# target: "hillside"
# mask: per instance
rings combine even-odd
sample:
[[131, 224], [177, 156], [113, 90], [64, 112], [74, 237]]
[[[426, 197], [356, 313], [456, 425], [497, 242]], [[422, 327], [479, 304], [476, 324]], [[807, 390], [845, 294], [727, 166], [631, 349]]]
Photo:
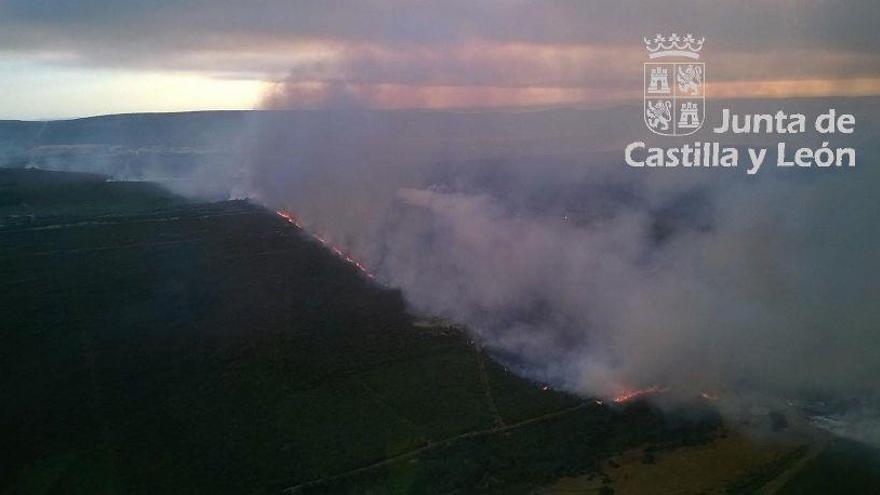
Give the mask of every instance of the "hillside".
[[281, 491], [383, 493], [524, 492], [562, 476], [593, 473], [607, 455], [651, 442], [669, 446], [702, 441], [715, 423], [678, 422], [639, 404], [622, 410], [540, 388], [505, 371], [456, 329], [413, 324], [399, 292], [379, 287], [274, 214], [247, 202], [197, 203], [181, 199], [147, 183], [106, 182], [99, 176], [26, 170], [0, 170], [0, 299], [5, 321], [0, 336], [0, 393], [9, 398], [0, 415], [0, 493], [277, 493]]

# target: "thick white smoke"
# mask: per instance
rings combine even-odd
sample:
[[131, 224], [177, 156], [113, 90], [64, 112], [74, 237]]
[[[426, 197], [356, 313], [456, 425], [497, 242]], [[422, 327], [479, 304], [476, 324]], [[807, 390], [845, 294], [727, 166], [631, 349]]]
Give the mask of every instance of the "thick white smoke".
[[591, 153], [608, 143], [584, 141], [582, 150], [560, 155], [524, 152], [528, 126], [538, 138], [549, 115], [502, 114], [468, 136], [453, 135], [468, 123], [445, 114], [340, 112], [261, 129], [259, 146], [247, 150], [254, 192], [271, 206], [291, 208], [314, 229], [355, 251], [386, 283], [401, 288], [414, 308], [467, 324], [496, 355], [532, 377], [583, 394], [609, 396], [629, 387], [662, 386], [683, 397], [705, 391], [759, 394], [788, 399], [811, 398], [840, 401], [874, 396], [880, 364], [880, 320], [873, 301], [878, 291], [877, 172], [872, 167], [873, 146], [865, 142], [859, 168], [825, 173], [769, 171], [753, 179], [718, 171], [629, 171], [613, 154]]
[[[297, 214], [308, 228], [353, 252], [386, 284], [400, 288], [414, 309], [466, 324], [498, 358], [527, 376], [581, 394], [608, 397], [630, 388], [657, 386], [670, 390], [664, 396], [692, 397], [702, 392], [842, 405], [850, 432], [874, 431], [873, 422], [853, 424], [852, 414], [864, 419], [877, 411], [877, 377], [880, 372], [880, 316], [874, 301], [878, 292], [878, 205], [875, 133], [866, 118], [859, 118], [859, 133], [851, 142], [860, 153], [856, 169], [815, 171], [766, 169], [753, 178], [741, 171], [635, 170], [623, 165], [621, 149], [642, 131], [628, 128], [639, 108], [618, 110], [466, 114], [447, 112], [336, 110], [256, 113], [243, 117], [245, 132], [237, 130], [211, 149], [234, 148], [234, 153], [204, 153], [189, 175], [176, 169], [172, 187], [195, 194], [249, 196], [273, 208], [286, 208]], [[82, 160], [91, 170], [129, 179], [133, 170], [145, 178], [162, 177], [165, 156], [149, 160], [147, 169], [129, 160]]]

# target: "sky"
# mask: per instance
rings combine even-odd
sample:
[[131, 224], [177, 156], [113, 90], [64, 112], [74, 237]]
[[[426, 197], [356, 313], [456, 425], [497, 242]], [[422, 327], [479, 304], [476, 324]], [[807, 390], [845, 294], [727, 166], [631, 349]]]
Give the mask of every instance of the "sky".
[[880, 38], [875, 27], [880, 19], [880, 3], [873, 0], [834, 2], [823, 0], [762, 0], [746, 2], [679, 0], [647, 3], [633, 0], [453, 0], [438, 2], [395, 0], [350, 1], [252, 0], [2, 0], [0, 12], [0, 119], [41, 119], [143, 111], [357, 106], [383, 108], [446, 108], [597, 105], [638, 97], [645, 54], [643, 36], [675, 32], [707, 38], [702, 52], [713, 97], [766, 97], [880, 95]]

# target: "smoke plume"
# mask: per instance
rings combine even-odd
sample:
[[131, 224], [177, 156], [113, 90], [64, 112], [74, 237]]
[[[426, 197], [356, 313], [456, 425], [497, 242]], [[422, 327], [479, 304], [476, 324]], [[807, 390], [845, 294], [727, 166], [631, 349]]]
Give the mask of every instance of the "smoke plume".
[[[401, 288], [410, 304], [419, 311], [466, 324], [495, 356], [529, 377], [581, 394], [608, 397], [634, 387], [659, 386], [685, 398], [702, 392], [756, 394], [791, 400], [843, 401], [874, 396], [880, 367], [877, 294], [877, 173], [870, 158], [876, 151], [865, 141], [859, 168], [824, 173], [771, 171], [752, 179], [716, 170], [633, 171], [624, 167], [618, 155], [600, 152], [609, 142], [585, 136], [596, 114], [556, 112], [475, 114], [341, 111], [284, 114], [256, 126], [254, 144], [244, 154], [253, 195], [271, 206], [288, 208], [300, 216], [308, 226], [356, 253], [385, 284]], [[570, 124], [547, 134], [547, 121]], [[579, 148], [565, 135], [578, 135]], [[550, 142], [566, 152], [551, 153]]]

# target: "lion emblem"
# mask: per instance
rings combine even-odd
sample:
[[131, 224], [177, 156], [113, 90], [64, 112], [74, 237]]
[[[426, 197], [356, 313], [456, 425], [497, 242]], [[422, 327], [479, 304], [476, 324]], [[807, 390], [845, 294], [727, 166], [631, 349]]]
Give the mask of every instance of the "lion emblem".
[[672, 119], [671, 112], [672, 102], [668, 100], [663, 101], [659, 100], [655, 102], [648, 101], [646, 107], [646, 118], [649, 125], [652, 129], [658, 129], [664, 131], [669, 130], [670, 123]]
[[702, 83], [702, 67], [698, 65], [689, 64], [687, 65], [678, 65], [677, 70], [677, 80], [680, 92], [689, 93], [695, 95], [700, 95], [700, 86]]

